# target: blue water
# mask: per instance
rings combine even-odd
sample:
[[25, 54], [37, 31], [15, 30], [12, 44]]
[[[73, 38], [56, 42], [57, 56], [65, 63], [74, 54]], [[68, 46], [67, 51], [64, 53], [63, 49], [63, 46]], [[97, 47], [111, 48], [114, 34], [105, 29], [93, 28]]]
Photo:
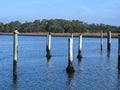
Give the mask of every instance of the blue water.
[[79, 39], [76, 37], [74, 37], [74, 56], [73, 63], [75, 70], [74, 74], [70, 74], [66, 73], [66, 68], [68, 65], [68, 38], [70, 37], [52, 37], [52, 43], [51, 52], [52, 56], [50, 60], [49, 61], [46, 57], [46, 37], [36, 36], [19, 36], [19, 40], [18, 53], [19, 53], [17, 66], [17, 78], [15, 81], [13, 78], [13, 36], [0, 36], [0, 90], [120, 90], [120, 73], [117, 68], [118, 62], [118, 42], [117, 38], [112, 40], [111, 48], [111, 52], [109, 54], [107, 51], [107, 47], [106, 42], [107, 44], [107, 39], [103, 39], [103, 50], [101, 53], [100, 48], [100, 39], [98, 38], [83, 38], [83, 44], [82, 53], [83, 57], [80, 61], [76, 58], [78, 53], [78, 43]]

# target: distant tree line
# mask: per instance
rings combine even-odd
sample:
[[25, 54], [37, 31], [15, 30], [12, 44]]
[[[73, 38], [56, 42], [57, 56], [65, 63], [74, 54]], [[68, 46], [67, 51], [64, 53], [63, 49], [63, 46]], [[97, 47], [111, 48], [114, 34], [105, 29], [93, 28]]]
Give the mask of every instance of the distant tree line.
[[15, 21], [5, 24], [1, 22], [0, 23], [0, 32], [12, 32], [17, 29], [18, 30], [20, 31], [18, 32], [47, 32], [62, 33], [76, 32], [80, 33], [87, 32], [100, 32], [102, 30], [104, 32], [110, 31], [119, 33], [120, 31], [120, 27], [107, 25], [103, 24], [88, 24], [78, 20], [74, 20], [70, 21], [70, 20], [57, 19], [53, 19], [49, 20], [43, 19], [44, 20], [39, 21], [41, 20], [36, 20], [32, 22], [28, 22], [22, 23], [18, 21]]

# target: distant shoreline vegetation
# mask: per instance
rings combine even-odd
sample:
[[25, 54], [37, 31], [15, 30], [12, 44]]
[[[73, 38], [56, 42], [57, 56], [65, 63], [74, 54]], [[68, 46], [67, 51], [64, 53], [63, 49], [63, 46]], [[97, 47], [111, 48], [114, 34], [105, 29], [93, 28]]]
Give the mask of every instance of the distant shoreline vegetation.
[[100, 32], [102, 30], [103, 32], [112, 31], [114, 33], [119, 33], [120, 31], [120, 25], [119, 27], [115, 26], [108, 25], [102, 24], [88, 24], [78, 20], [74, 20], [70, 21], [71, 20], [57, 19], [52, 19], [48, 20], [46, 19], [42, 19], [44, 20], [39, 21], [41, 20], [36, 20], [32, 22], [28, 22], [22, 23], [18, 21], [13, 21], [9, 23], [5, 24], [1, 22], [0, 23], [0, 32], [8, 33], [12, 32], [17, 29], [18, 30], [20, 30], [18, 31], [22, 33], [29, 32], [46, 32], [61, 33], [72, 33], [70, 32], [78, 33], [83, 33], [88, 32], [86, 33], [90, 32], [88, 33], [95, 32], [93, 33]]

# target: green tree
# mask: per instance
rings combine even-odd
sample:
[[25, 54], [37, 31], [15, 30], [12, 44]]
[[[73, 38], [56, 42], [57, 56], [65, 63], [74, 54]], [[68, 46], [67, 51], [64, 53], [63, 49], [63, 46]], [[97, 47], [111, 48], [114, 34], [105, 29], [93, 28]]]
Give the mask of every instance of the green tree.
[[32, 25], [32, 28], [34, 32], [40, 32], [41, 28], [40, 27], [40, 20], [35, 20]]
[[10, 31], [8, 32], [13, 32], [15, 30], [19, 30], [21, 25], [22, 24], [18, 21], [13, 21], [15, 22], [11, 22], [7, 25], [9, 25]]
[[0, 24], [0, 32], [4, 32], [4, 25], [1, 21]]
[[26, 22], [21, 24], [19, 21], [13, 21], [7, 24], [2, 24], [4, 23], [0, 22], [0, 32], [12, 32], [17, 29], [18, 30], [21, 32], [53, 32], [57, 33], [57, 32], [62, 33], [79, 32], [79, 33], [86, 32], [100, 32], [102, 30], [105, 32], [110, 31], [114, 32], [118, 32], [119, 34], [120, 30], [120, 25], [119, 27], [115, 26], [108, 25], [102, 24], [88, 24], [78, 20], [74, 20], [70, 21], [72, 20], [56, 19], [52, 19], [48, 20], [44, 19], [42, 21], [38, 20], [36, 20], [32, 22]]
[[6, 32], [10, 32], [10, 28], [8, 24], [5, 24], [4, 27], [4, 31]]
[[33, 22], [26, 22], [22, 24], [19, 30], [21, 32], [33, 32], [32, 23]]
[[39, 29], [40, 27], [40, 32], [48, 32], [47, 28], [48, 26], [49, 21], [45, 19], [43, 19], [40, 24]]

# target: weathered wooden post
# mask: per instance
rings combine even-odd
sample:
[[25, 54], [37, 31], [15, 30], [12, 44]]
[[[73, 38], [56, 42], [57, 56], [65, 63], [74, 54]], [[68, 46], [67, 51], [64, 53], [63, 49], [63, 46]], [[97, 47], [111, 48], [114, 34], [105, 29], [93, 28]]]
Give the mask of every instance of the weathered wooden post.
[[118, 40], [118, 68], [120, 71], [120, 35], [119, 33]]
[[49, 33], [47, 42], [46, 49], [46, 54], [47, 52], [46, 57], [49, 58], [51, 57], [50, 49], [51, 51], [51, 33]]
[[82, 58], [82, 34], [80, 34], [79, 38], [79, 42], [78, 49], [79, 47], [78, 51], [78, 55], [77, 58], [80, 59]]
[[107, 34], [107, 48], [109, 52], [111, 48], [111, 32], [110, 30]]
[[103, 49], [103, 31], [101, 31], [100, 36], [100, 48], [102, 52]]
[[19, 34], [18, 30], [16, 30], [13, 32], [14, 36], [14, 40], [13, 53], [13, 75], [15, 79], [17, 76], [17, 66], [18, 54], [18, 34]]
[[68, 67], [66, 69], [67, 72], [71, 73], [75, 71], [72, 63], [73, 59], [73, 49], [72, 38], [69, 38], [68, 41]]

